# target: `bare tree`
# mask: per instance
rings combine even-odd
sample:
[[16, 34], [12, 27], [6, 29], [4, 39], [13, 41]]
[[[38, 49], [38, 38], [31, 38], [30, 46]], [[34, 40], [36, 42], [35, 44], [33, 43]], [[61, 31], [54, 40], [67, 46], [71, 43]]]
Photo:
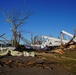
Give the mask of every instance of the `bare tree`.
[[26, 13], [22, 11], [23, 12], [16, 10], [13, 9], [7, 13], [3, 11], [2, 12], [3, 16], [5, 17], [5, 21], [11, 23], [12, 27], [11, 29], [13, 33], [14, 39], [14, 46], [17, 47], [17, 36], [19, 27], [25, 23], [25, 22], [31, 14], [29, 13], [30, 12]]

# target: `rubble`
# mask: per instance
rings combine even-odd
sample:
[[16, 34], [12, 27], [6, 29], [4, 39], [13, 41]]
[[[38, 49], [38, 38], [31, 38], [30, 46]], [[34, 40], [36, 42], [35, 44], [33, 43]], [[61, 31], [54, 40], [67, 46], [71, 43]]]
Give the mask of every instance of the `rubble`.
[[71, 49], [75, 49], [76, 47], [76, 45], [70, 45], [69, 48]]
[[40, 59], [42, 60], [32, 61], [26, 62], [22, 62], [18, 60], [14, 61], [10, 59], [1, 59], [0, 62], [0, 66], [3, 67], [5, 65], [11, 68], [14, 67], [30, 67], [28, 66], [32, 67], [36, 66], [37, 67], [42, 67], [44, 69], [45, 68], [49, 68], [51, 71], [53, 68], [48, 66], [50, 65], [48, 64], [53, 64], [49, 61], [45, 60]]
[[1, 50], [0, 52], [0, 56], [3, 56], [8, 54], [8, 50]]
[[63, 54], [65, 52], [61, 49], [55, 49], [57, 50], [53, 50], [50, 52], [54, 53]]
[[15, 56], [22, 56], [22, 52], [16, 51], [10, 51], [10, 55]]
[[0, 56], [4, 56], [10, 54], [8, 55], [15, 56], [29, 56], [34, 57], [35, 55], [35, 53], [34, 52], [30, 52], [24, 51], [22, 52], [10, 50], [3, 50], [5, 51], [0, 51]]

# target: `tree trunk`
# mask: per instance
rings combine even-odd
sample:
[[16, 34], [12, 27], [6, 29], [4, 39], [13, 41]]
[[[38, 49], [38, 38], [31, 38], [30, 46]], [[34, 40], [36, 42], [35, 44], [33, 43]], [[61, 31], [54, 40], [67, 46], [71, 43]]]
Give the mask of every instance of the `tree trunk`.
[[14, 32], [14, 46], [17, 47], [17, 43], [16, 36], [16, 30], [14, 30], [13, 34]]

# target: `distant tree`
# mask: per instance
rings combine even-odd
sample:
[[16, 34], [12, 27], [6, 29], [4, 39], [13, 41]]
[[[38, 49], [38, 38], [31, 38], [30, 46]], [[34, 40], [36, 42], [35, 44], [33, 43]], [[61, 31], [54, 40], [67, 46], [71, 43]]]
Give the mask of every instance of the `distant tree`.
[[32, 13], [27, 12], [29, 13], [25, 13], [25, 11], [21, 11], [23, 12], [16, 10], [13, 9], [11, 10], [10, 11], [6, 13], [7, 12], [2, 11], [3, 16], [5, 17], [5, 21], [11, 23], [12, 27], [11, 29], [13, 33], [14, 39], [14, 46], [17, 47], [17, 42], [18, 44], [17, 40], [18, 30], [20, 26], [24, 24], [27, 19], [28, 19], [31, 14]]

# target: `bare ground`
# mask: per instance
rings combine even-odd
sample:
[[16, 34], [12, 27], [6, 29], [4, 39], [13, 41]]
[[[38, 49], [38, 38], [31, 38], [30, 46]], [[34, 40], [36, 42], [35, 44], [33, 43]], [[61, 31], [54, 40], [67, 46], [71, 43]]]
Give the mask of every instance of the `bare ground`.
[[[22, 57], [24, 56], [16, 57], [9, 56], [1, 58], [0, 59], [0, 75], [73, 75], [70, 73], [58, 66], [57, 65], [56, 63], [53, 63], [46, 60], [43, 60], [39, 57]], [[9, 64], [8, 63], [6, 64], [4, 63], [9, 61], [8, 60], [10, 60], [14, 62]], [[7, 61], [3, 61], [6, 60], [7, 60]], [[21, 66], [18, 66], [19, 65]]]

